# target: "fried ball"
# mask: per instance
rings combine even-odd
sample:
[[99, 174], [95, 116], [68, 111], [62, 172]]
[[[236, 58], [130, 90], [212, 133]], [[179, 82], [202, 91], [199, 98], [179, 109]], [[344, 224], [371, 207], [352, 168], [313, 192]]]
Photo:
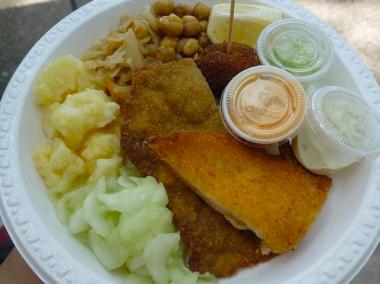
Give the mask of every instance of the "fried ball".
[[213, 44], [201, 52], [197, 64], [202, 73], [206, 79], [215, 97], [219, 99], [224, 89], [233, 77], [245, 69], [259, 65], [259, 61], [256, 50], [247, 45], [238, 43], [232, 43], [232, 50], [231, 54], [227, 54], [227, 43], [222, 43], [218, 44]]

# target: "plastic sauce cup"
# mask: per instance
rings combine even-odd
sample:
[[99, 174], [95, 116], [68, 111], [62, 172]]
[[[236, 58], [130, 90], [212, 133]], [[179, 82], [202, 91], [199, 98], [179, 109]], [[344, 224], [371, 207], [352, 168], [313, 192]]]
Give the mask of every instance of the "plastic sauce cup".
[[237, 139], [242, 142], [249, 145], [260, 147], [274, 146], [292, 139], [299, 131], [304, 121], [306, 104], [306, 94], [301, 84], [289, 73], [276, 67], [268, 66], [258, 66], [247, 69], [235, 76], [226, 87], [221, 98], [221, 112], [224, 123], [229, 132]]
[[301, 131], [293, 141], [292, 146], [296, 157], [305, 167], [314, 172], [320, 174], [330, 174], [347, 167], [358, 161], [362, 160], [375, 154], [380, 152], [380, 136], [379, 119], [377, 115], [368, 105], [363, 99], [350, 91], [343, 88], [327, 86], [318, 90], [309, 97], [307, 105], [307, 114], [305, 124]]
[[289, 19], [284, 19], [276, 22], [266, 27], [259, 37], [257, 44], [257, 50], [261, 63], [265, 65], [270, 65], [282, 68], [292, 74], [305, 85], [319, 80], [328, 72], [334, 57], [334, 47], [330, 37], [316, 27], [299, 20]]

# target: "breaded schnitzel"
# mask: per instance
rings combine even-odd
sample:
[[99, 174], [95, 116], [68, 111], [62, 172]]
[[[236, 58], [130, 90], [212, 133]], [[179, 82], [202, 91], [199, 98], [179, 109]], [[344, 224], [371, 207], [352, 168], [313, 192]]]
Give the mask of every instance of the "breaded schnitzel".
[[168, 167], [147, 147], [147, 141], [152, 137], [174, 133], [190, 131], [225, 131], [219, 116], [219, 111], [211, 91], [202, 75], [191, 59], [154, 66], [136, 71], [133, 76], [133, 82], [130, 96], [121, 106], [122, 119], [121, 144], [126, 158], [131, 160], [143, 175], [152, 175], [165, 184], [169, 199], [169, 208], [174, 212], [174, 222], [186, 247], [190, 251], [189, 264], [190, 269], [202, 272], [210, 272], [219, 277], [231, 276], [238, 268], [246, 267], [270, 259], [272, 255], [265, 256], [260, 253], [260, 241], [252, 232], [235, 229], [223, 216], [208, 205], [197, 195]]
[[131, 96], [124, 104], [126, 108], [125, 119], [131, 118], [128, 122], [128, 129], [132, 130], [136, 133], [145, 137], [159, 134], [185, 131], [192, 130], [218, 130], [225, 131], [220, 119], [219, 110], [211, 91], [208, 86], [207, 83], [199, 70], [191, 59], [184, 59], [179, 61], [155, 65], [149, 68], [145, 68], [135, 71], [133, 74], [131, 90]]
[[187, 132], [187, 133], [174, 134], [164, 137], [157, 137], [149, 141], [149, 146], [159, 158], [165, 162], [177, 175], [211, 206], [221, 213], [237, 227], [243, 229], [249, 229], [256, 233], [273, 252], [282, 253], [296, 248], [309, 229], [325, 201], [331, 184], [331, 179], [311, 173], [294, 160], [267, 154], [262, 150], [247, 146], [239, 142], [227, 133]]

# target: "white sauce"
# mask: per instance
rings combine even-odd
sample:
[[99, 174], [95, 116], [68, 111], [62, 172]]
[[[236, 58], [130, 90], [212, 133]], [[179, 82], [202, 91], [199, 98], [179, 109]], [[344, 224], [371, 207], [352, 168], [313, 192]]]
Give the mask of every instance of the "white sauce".
[[[320, 174], [329, 174], [341, 169], [349, 166], [361, 158], [357, 154], [358, 150], [366, 150], [369, 141], [373, 139], [376, 131], [373, 131], [376, 121], [368, 112], [366, 108], [353, 97], [339, 95], [339, 93], [332, 93], [322, 99], [322, 104], [319, 106], [320, 116], [324, 118], [320, 122], [323, 126], [321, 127], [311, 119], [308, 119], [300, 133], [293, 142], [293, 149], [297, 158], [305, 167], [314, 172]], [[341, 149], [346, 146], [345, 152]], [[338, 142], [333, 144], [333, 140]], [[350, 155], [349, 151], [354, 154]], [[340, 148], [337, 144], [341, 144]]]
[[318, 174], [329, 174], [333, 173], [338, 170], [346, 167], [350, 165], [356, 161], [348, 158], [343, 155], [339, 155], [338, 151], [332, 145], [325, 141], [311, 129], [310, 125], [307, 123], [295, 139], [293, 140], [292, 145], [294, 153], [300, 163], [304, 165], [309, 170]]
[[341, 97], [332, 96], [325, 99], [323, 105], [323, 111], [332, 130], [340, 137], [345, 140], [346, 144], [354, 148], [360, 148], [364, 147], [371, 136], [371, 132], [369, 128], [371, 119], [362, 107], [352, 100], [344, 99]]

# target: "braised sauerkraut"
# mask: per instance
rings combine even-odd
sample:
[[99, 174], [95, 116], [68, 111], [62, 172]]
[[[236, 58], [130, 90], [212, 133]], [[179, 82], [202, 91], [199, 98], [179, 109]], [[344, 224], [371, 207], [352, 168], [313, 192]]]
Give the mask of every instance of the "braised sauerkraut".
[[155, 52], [159, 46], [161, 39], [156, 28], [156, 17], [152, 12], [150, 6], [147, 6], [143, 12], [134, 17], [123, 16], [117, 29], [111, 30], [107, 37], [95, 42], [92, 46], [82, 58], [87, 68], [95, 73], [96, 82], [100, 84], [106, 91], [110, 95], [117, 100], [123, 97], [129, 93], [129, 87], [131, 79], [131, 72], [133, 69], [156, 63]]

